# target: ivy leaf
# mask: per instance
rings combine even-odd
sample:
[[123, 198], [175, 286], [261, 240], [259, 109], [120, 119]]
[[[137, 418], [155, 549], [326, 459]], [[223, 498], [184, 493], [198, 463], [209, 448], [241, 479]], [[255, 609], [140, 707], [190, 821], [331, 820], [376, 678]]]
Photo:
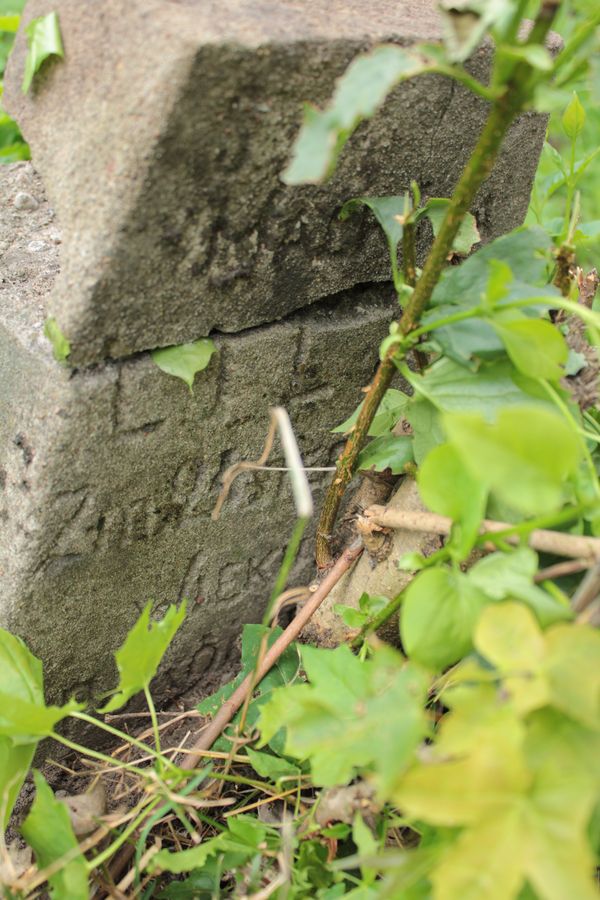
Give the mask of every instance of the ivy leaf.
[[[457, 235], [453, 243], [453, 252], [462, 256], [467, 256], [475, 245], [481, 241], [475, 217], [471, 213], [467, 213], [462, 221]], [[417, 220], [425, 216], [430, 219], [435, 237], [437, 237], [451, 200], [444, 198], [431, 198], [418, 212], [416, 218]]]
[[569, 349], [563, 336], [553, 324], [544, 320], [533, 320], [521, 319], [512, 322], [494, 321], [493, 325], [514, 365], [525, 375], [535, 378], [557, 381], [564, 375], [564, 366], [569, 354]]
[[517, 599], [527, 604], [534, 613], [543, 628], [560, 621], [572, 619], [573, 615], [570, 605], [561, 603], [533, 582], [534, 576], [538, 570], [538, 556], [532, 549], [522, 546], [508, 553], [493, 553], [476, 562], [468, 571], [468, 578], [492, 600]]
[[53, 56], [64, 58], [64, 52], [57, 13], [52, 11], [46, 15], [33, 19], [25, 28], [25, 33], [27, 37], [28, 49], [25, 64], [24, 76], [22, 86], [22, 92], [26, 94], [32, 83], [34, 76], [48, 57]]
[[539, 406], [523, 406], [501, 409], [495, 424], [488, 424], [481, 415], [469, 414], [444, 415], [444, 426], [449, 439], [463, 459], [464, 465], [503, 502], [525, 515], [537, 515], [557, 509], [563, 501], [565, 481], [575, 473], [580, 459], [580, 449], [577, 436], [561, 416]]
[[487, 498], [487, 490], [465, 467], [461, 458], [450, 444], [442, 444], [431, 451], [419, 468], [417, 476], [419, 491], [426, 506], [433, 511], [441, 515], [450, 517], [454, 521], [450, 543], [445, 544], [452, 550], [452, 557], [460, 561], [466, 558], [470, 552], [478, 535], [481, 522], [484, 516]]
[[348, 783], [359, 769], [374, 767], [378, 782], [384, 786], [396, 779], [400, 770], [408, 763], [415, 748], [426, 732], [426, 721], [422, 707], [428, 681], [418, 668], [404, 664], [402, 658], [389, 648], [379, 648], [371, 659], [361, 663], [345, 645], [329, 651], [304, 645], [301, 650], [305, 670], [310, 683], [277, 690], [262, 708], [259, 723], [262, 746], [283, 726], [286, 730], [285, 754], [298, 759], [310, 761], [313, 780], [317, 785], [332, 786]]
[[54, 317], [49, 317], [44, 324], [44, 334], [52, 344], [53, 354], [56, 360], [60, 363], [64, 363], [67, 359], [71, 351], [71, 347], [70, 343], [63, 333]]
[[346, 202], [340, 211], [339, 218], [343, 221], [362, 206], [370, 208], [385, 234], [388, 246], [393, 276], [395, 283], [398, 277], [397, 249], [403, 233], [402, 218], [406, 212], [407, 196], [384, 196], [380, 197], [357, 197]]
[[116, 694], [100, 712], [105, 713], [120, 708], [135, 694], [147, 687], [154, 676], [165, 652], [183, 621], [186, 611], [186, 604], [184, 600], [178, 609], [172, 604], [162, 620], [150, 622], [151, 601], [146, 605], [138, 620], [129, 633], [120, 649], [116, 651], [115, 657], [120, 676]]
[[332, 100], [325, 110], [321, 111], [311, 106], [305, 108], [304, 122], [294, 146], [291, 162], [281, 177], [288, 184], [317, 183], [328, 177], [333, 170], [340, 152], [347, 140], [362, 120], [372, 117], [395, 85], [432, 67], [414, 50], [408, 51], [395, 45], [382, 45], [354, 60], [338, 81]]
[[472, 649], [474, 629], [483, 608], [489, 602], [486, 596], [471, 583], [463, 573], [440, 567], [433, 567], [420, 572], [406, 589], [400, 617], [400, 632], [403, 646], [410, 659], [436, 671], [441, 670], [458, 661]]
[[211, 339], [205, 338], [191, 343], [154, 350], [151, 355], [154, 362], [161, 370], [184, 381], [189, 387], [192, 393], [195, 375], [207, 368], [213, 354], [217, 348]]
[[559, 624], [547, 630], [545, 634], [546, 647], [545, 670], [554, 707], [581, 723], [593, 729], [598, 729], [600, 706], [600, 633], [589, 626]]
[[397, 436], [393, 435], [385, 435], [370, 442], [359, 454], [356, 465], [357, 469], [367, 471], [373, 469], [381, 473], [389, 468], [392, 474], [403, 474], [406, 470], [406, 465], [413, 461], [412, 436], [408, 435]]
[[36, 795], [32, 808], [22, 827], [22, 834], [35, 852], [38, 868], [42, 870], [68, 855], [68, 859], [48, 880], [51, 888], [50, 896], [59, 900], [86, 900], [89, 896], [87, 870], [84, 856], [78, 849], [78, 842], [73, 831], [66, 805], [55, 798], [50, 788], [39, 771], [34, 771]]
[[572, 98], [564, 111], [562, 118], [562, 126], [567, 136], [570, 140], [574, 141], [582, 131], [585, 124], [586, 115], [585, 110], [580, 101], [576, 92], [573, 92]]
[[[368, 432], [368, 436], [379, 437], [389, 433], [402, 417], [409, 405], [410, 397], [402, 391], [390, 388], [386, 391]], [[363, 403], [361, 403], [350, 417], [340, 425], [333, 429], [332, 432], [345, 434], [352, 430], [358, 418]]]

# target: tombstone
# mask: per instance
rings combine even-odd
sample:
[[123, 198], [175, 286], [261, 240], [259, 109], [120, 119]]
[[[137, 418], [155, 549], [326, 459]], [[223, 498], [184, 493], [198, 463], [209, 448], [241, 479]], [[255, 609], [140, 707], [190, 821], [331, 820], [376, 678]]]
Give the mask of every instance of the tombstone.
[[[0, 384], [0, 624], [23, 637], [44, 662], [50, 697], [95, 696], [115, 682], [112, 655], [148, 599], [157, 613], [186, 596], [190, 610], [157, 682], [157, 700], [209, 689], [233, 661], [242, 623], [260, 619], [295, 516], [285, 474], [261, 472], [240, 476], [218, 522], [210, 517], [224, 471], [233, 461], [258, 457], [267, 430], [269, 406], [281, 403], [290, 414], [306, 466], [331, 466], [341, 445], [331, 429], [352, 411], [377, 362], [377, 347], [396, 311], [384, 240], [367, 213], [340, 224], [336, 212], [349, 196], [400, 193], [416, 178], [425, 196], [449, 196], [486, 116], [485, 104], [448, 80], [429, 75], [396, 89], [374, 120], [361, 126], [342, 156], [336, 176], [325, 186], [288, 187], [280, 180], [300, 119], [302, 101], [326, 102], [339, 75], [358, 52], [386, 39], [404, 44], [440, 38], [440, 27], [431, 2], [250, 0], [30, 0], [24, 20], [57, 10], [66, 58], [47, 62], [28, 95], [20, 92], [26, 46], [21, 32], [8, 68], [5, 101], [30, 143], [33, 161], [0, 168]], [[474, 209], [484, 241], [521, 223], [546, 125], [543, 118], [527, 114], [514, 124], [493, 175], [482, 189]], [[191, 391], [153, 365], [149, 350], [211, 335], [219, 348]], [[42, 325], [52, 315], [72, 345], [67, 367], [55, 362]], [[295, 581], [307, 583], [313, 570], [310, 539], [294, 570]], [[490, 64], [490, 46], [482, 47], [468, 65], [482, 79]], [[328, 476], [311, 475], [317, 504]], [[430, 236], [423, 230], [418, 248], [422, 257]]]

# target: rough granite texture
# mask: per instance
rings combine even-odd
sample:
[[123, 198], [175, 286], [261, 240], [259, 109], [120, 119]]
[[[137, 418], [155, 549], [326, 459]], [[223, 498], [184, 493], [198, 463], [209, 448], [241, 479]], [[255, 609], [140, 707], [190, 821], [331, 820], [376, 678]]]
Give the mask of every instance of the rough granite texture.
[[[27, 97], [20, 92], [26, 45], [22, 29], [7, 70], [5, 104], [21, 125], [64, 232], [61, 269], [48, 306], [72, 344], [72, 363], [88, 364], [194, 339], [217, 329], [229, 333], [274, 320], [355, 285], [389, 278], [384, 240], [368, 211], [340, 224], [336, 211], [349, 196], [402, 193], [415, 178], [426, 196], [449, 196], [487, 114], [485, 103], [445, 78], [426, 76], [400, 86], [372, 122], [362, 125], [345, 150], [337, 173], [327, 186], [288, 187], [279, 180], [299, 125], [302, 102], [326, 103], [337, 78], [356, 54], [386, 39], [404, 44], [441, 37], [433, 0], [381, 0], [369, 5], [360, 0], [213, 0], [182, 3], [162, 0], [30, 0], [23, 21], [55, 9], [59, 16], [67, 58], [48, 62]], [[495, 173], [481, 191], [474, 210], [485, 240], [522, 222], [545, 126], [545, 118], [527, 114], [513, 126]], [[488, 44], [476, 52], [469, 65], [473, 73], [485, 80], [492, 50]], [[421, 254], [430, 240], [426, 225], [420, 236]]]
[[[266, 435], [269, 406], [280, 403], [289, 410], [307, 465], [326, 465], [334, 460], [340, 437], [329, 432], [355, 405], [358, 386], [369, 382], [378, 345], [396, 306], [388, 285], [367, 286], [268, 326], [216, 338], [219, 349], [205, 372], [197, 375], [193, 396], [184, 383], [161, 372], [146, 354], [74, 371], [55, 363], [43, 334], [44, 302], [58, 271], [59, 233], [41, 185], [29, 163], [0, 168], [0, 239], [3, 252], [0, 288], [0, 588], [0, 625], [15, 631], [43, 658], [51, 697], [62, 701], [73, 691], [92, 696], [115, 681], [111, 656], [149, 598], [157, 609], [187, 596], [191, 611], [171, 653], [156, 695], [188, 691], [223, 671], [244, 622], [260, 618], [293, 518], [291, 491], [283, 473], [244, 474], [237, 480], [218, 523], [209, 518], [224, 469], [237, 459], [258, 457]], [[311, 548], [308, 544], [295, 574], [301, 584], [312, 576]], [[17, 210], [12, 201], [17, 193], [25, 193], [39, 201], [36, 210]], [[326, 475], [313, 475], [317, 502]]]

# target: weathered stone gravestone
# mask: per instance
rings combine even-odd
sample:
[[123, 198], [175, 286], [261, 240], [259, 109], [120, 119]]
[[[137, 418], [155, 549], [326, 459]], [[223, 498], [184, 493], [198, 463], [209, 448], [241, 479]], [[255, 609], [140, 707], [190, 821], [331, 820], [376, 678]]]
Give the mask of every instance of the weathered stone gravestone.
[[[269, 405], [282, 404], [289, 410], [307, 466], [332, 463], [338, 445], [329, 430], [350, 412], [375, 366], [375, 349], [396, 309], [383, 239], [367, 214], [341, 225], [335, 213], [351, 195], [402, 193], [414, 177], [426, 196], [448, 196], [485, 118], [485, 104], [449, 82], [429, 75], [397, 90], [372, 122], [361, 128], [346, 150], [335, 178], [325, 187], [288, 188], [279, 179], [297, 129], [303, 100], [324, 102], [353, 55], [383, 40], [438, 39], [439, 27], [431, 2], [287, 0], [186, 0], [31, 0], [25, 18], [58, 11], [66, 60], [48, 62], [30, 95], [20, 94], [25, 48], [20, 35], [7, 75], [6, 102], [32, 147], [33, 163], [1, 168], [0, 275], [0, 623], [21, 635], [44, 661], [51, 695], [96, 694], [115, 679], [111, 655], [149, 598], [159, 610], [185, 596], [191, 609], [164, 669], [159, 696], [176, 695], [213, 681], [231, 658], [242, 622], [259, 619], [293, 519], [290, 490], [283, 474], [262, 473], [240, 477], [219, 521], [209, 519], [223, 472], [234, 460], [258, 456], [266, 432]], [[484, 240], [521, 223], [544, 130], [543, 119], [525, 115], [512, 129], [496, 172], [481, 191], [475, 211]], [[219, 349], [193, 392], [155, 367], [147, 350], [210, 335]], [[68, 368], [55, 363], [42, 324], [53, 315], [72, 345]], [[491, 50], [484, 46], [469, 63], [484, 78]], [[300, 581], [311, 575], [309, 546], [295, 570]]]

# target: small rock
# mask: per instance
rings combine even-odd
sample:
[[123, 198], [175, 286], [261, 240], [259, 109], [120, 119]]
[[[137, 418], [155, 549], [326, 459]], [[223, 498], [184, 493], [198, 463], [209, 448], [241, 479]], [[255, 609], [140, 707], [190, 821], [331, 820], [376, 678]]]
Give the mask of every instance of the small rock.
[[32, 195], [23, 191], [17, 193], [14, 199], [14, 207], [20, 210], [33, 211], [39, 208], [39, 201]]
[[40, 240], [32, 240], [27, 246], [28, 252], [40, 252], [47, 249], [48, 245], [46, 241]]

